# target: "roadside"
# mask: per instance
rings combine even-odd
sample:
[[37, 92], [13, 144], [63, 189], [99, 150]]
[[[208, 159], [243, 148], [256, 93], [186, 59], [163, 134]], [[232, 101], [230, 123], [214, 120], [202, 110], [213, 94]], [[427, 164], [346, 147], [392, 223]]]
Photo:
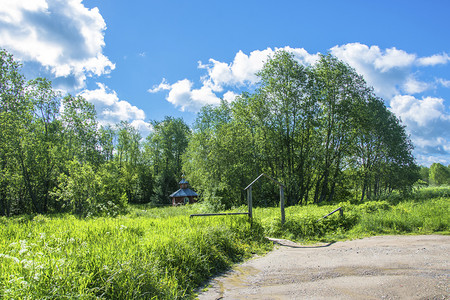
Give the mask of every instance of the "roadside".
[[450, 236], [430, 235], [426, 236], [380, 236], [331, 244], [300, 245], [287, 240], [272, 239], [278, 245], [275, 250], [262, 257], [257, 257], [239, 265], [224, 275], [213, 279], [208, 290], [199, 294], [198, 299], [345, 299], [450, 299]]

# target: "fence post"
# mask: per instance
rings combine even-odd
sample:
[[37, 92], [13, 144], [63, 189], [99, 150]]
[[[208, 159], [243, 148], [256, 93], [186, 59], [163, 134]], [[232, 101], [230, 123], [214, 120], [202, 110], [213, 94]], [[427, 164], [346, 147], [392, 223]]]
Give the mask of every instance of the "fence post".
[[284, 224], [285, 222], [285, 217], [284, 200], [284, 190], [282, 185], [280, 185], [280, 199], [281, 215], [281, 223]]
[[248, 214], [250, 219], [252, 219], [252, 186], [250, 186], [247, 190], [248, 206]]

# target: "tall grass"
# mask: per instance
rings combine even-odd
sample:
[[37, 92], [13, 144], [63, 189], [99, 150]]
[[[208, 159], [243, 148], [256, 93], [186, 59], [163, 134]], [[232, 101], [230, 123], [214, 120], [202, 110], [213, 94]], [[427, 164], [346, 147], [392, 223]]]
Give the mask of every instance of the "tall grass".
[[[298, 241], [332, 241], [381, 234], [425, 234], [438, 232], [449, 235], [450, 188], [428, 188], [417, 191], [406, 199], [400, 195], [394, 195], [381, 201], [372, 201], [361, 203], [346, 202], [329, 205], [294, 206], [286, 208], [286, 223], [281, 225], [279, 208], [253, 208], [254, 222], [249, 222], [246, 216], [229, 216], [205, 218], [188, 218], [189, 214], [199, 212], [206, 208], [201, 205], [191, 205], [183, 207], [152, 208], [144, 205], [134, 206], [126, 216], [111, 218], [79, 219], [69, 215], [55, 216], [26, 216], [11, 218], [0, 217], [0, 299], [94, 299], [98, 298], [115, 299], [175, 299], [192, 298], [193, 290], [211, 276], [227, 268], [233, 263], [249, 257], [252, 253], [266, 251], [272, 247], [263, 236], [286, 238]], [[325, 219], [321, 218], [339, 206], [344, 208], [343, 217], [336, 213]]]
[[[294, 206], [286, 208], [286, 223], [281, 225], [279, 208], [254, 208], [254, 217], [260, 221], [267, 236], [290, 239], [305, 242], [342, 240], [382, 234], [425, 234], [436, 233], [449, 234], [450, 218], [450, 187], [431, 187], [418, 190], [407, 197], [397, 194], [392, 195], [381, 201], [370, 201], [359, 203], [342, 202], [331, 205], [320, 205]], [[321, 218], [338, 207], [343, 207], [344, 212], [343, 217], [336, 213], [324, 219]]]
[[191, 297], [193, 290], [209, 277], [225, 269], [233, 263], [249, 256], [254, 252], [267, 250], [270, 246], [264, 238], [262, 227], [255, 222], [251, 223], [244, 217], [189, 218], [186, 214], [187, 209], [163, 208], [165, 209], [134, 209], [127, 217], [79, 220], [72, 216], [49, 217], [37, 216], [32, 219], [22, 218], [9, 219], [1, 218], [0, 223], [2, 234], [0, 238], [0, 298], [9, 299], [92, 299], [96, 298], [119, 299], [178, 299]]

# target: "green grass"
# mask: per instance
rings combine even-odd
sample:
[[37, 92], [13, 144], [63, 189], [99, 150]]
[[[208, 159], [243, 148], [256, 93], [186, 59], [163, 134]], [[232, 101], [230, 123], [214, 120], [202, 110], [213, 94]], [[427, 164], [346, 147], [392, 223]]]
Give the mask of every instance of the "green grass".
[[71, 216], [45, 217], [0, 219], [0, 227], [2, 234], [0, 238], [0, 298], [9, 299], [93, 299], [97, 298], [118, 299], [167, 299], [190, 298], [194, 289], [211, 276], [226, 269], [232, 264], [250, 256], [254, 253], [269, 250], [271, 246], [264, 238], [261, 226], [256, 223], [251, 224], [245, 216], [234, 217], [197, 218], [189, 219], [187, 208], [135, 209], [126, 217], [112, 218], [101, 218], [81, 220]]
[[[431, 187], [419, 190], [405, 198], [400, 195], [393, 195], [381, 201], [371, 201], [353, 204], [349, 202], [343, 202], [330, 205], [291, 206], [285, 209], [286, 221], [282, 226], [280, 219], [280, 208], [257, 208], [253, 210], [254, 217], [261, 222], [267, 236], [289, 239], [304, 242], [331, 241], [352, 239], [375, 235], [392, 234], [429, 234], [434, 233], [449, 234], [450, 218], [450, 187]], [[325, 219], [320, 218], [339, 207], [343, 207], [344, 213], [342, 218], [338, 212]]]
[[[70, 215], [48, 216], [23, 216], [11, 218], [0, 217], [0, 298], [5, 299], [163, 299], [188, 299], [193, 297], [194, 290], [212, 276], [227, 269], [234, 263], [250, 257], [253, 253], [261, 253], [270, 250], [272, 246], [264, 237], [269, 236], [305, 242], [332, 241], [358, 238], [372, 235], [391, 234], [429, 234], [434, 233], [449, 234], [450, 188], [424, 188], [405, 198], [399, 194], [378, 201], [355, 203], [345, 202], [328, 205], [295, 206], [286, 208], [286, 223], [281, 225], [279, 208], [253, 208], [254, 222], [249, 222], [247, 216], [224, 216], [189, 218], [189, 214], [204, 212], [206, 205], [196, 204], [183, 207], [152, 208], [146, 205], [132, 206], [127, 215], [114, 218], [78, 219]], [[340, 206], [345, 209], [342, 218], [338, 212], [325, 219], [320, 218]], [[235, 210], [246, 211], [246, 206]]]

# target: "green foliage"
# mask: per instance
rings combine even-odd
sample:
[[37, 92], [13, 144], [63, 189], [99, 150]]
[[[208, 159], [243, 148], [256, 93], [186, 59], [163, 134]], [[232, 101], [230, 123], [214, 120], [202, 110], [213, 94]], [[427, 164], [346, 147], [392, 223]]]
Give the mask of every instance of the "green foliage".
[[189, 218], [186, 214], [192, 207], [149, 209], [134, 209], [129, 216], [117, 218], [77, 219], [71, 216], [49, 217], [39, 215], [31, 219], [13, 218], [0, 220], [2, 234], [0, 240], [0, 297], [7, 299], [81, 298], [86, 299], [98, 298], [115, 299], [176, 299], [191, 298], [193, 290], [214, 274], [224, 270], [234, 263], [250, 256], [252, 252], [267, 251], [271, 245], [265, 240], [260, 225], [248, 222], [246, 217]]
[[430, 166], [429, 173], [429, 178], [431, 183], [435, 185], [439, 185], [450, 184], [450, 169], [447, 167], [439, 163], [434, 163]]
[[[246, 216], [222, 216], [203, 218], [189, 218], [188, 214], [197, 213], [207, 208], [203, 203], [178, 207], [152, 208], [151, 204], [133, 206], [128, 214], [113, 218], [96, 218], [78, 219], [70, 215], [53, 216], [31, 215], [10, 218], [0, 217], [0, 269], [0, 297], [8, 299], [81, 298], [135, 299], [140, 298], [172, 299], [191, 298], [194, 290], [210, 277], [226, 269], [233, 263], [249, 257], [252, 253], [266, 251], [271, 247], [264, 237], [269, 236], [307, 242], [323, 241], [324, 242], [382, 234], [410, 234], [449, 233], [450, 188], [446, 187], [422, 189], [413, 193], [409, 199], [395, 197], [380, 201], [372, 201], [356, 204], [345, 202], [334, 205], [289, 206], [286, 210], [286, 223], [281, 225], [279, 208], [255, 208], [253, 212], [255, 219], [251, 223]], [[336, 213], [325, 219], [321, 218], [339, 206], [344, 208], [343, 217]], [[243, 211], [246, 207], [240, 207], [233, 211]]]
[[[154, 129], [144, 150], [141, 137], [137, 129], [126, 121], [113, 126], [98, 126], [95, 106], [80, 96], [65, 95], [53, 90], [51, 82], [42, 78], [36, 78], [26, 84], [19, 65], [5, 50], [0, 50], [0, 215], [11, 215], [23, 213], [48, 213], [69, 211], [81, 216], [87, 216], [93, 214], [115, 214], [124, 210], [126, 202], [137, 203], [147, 203], [153, 199], [156, 203], [168, 204], [168, 195], [176, 189], [178, 180], [181, 175], [181, 158], [187, 146], [190, 129], [182, 120], [168, 117], [163, 122], [153, 122]], [[124, 203], [123, 192], [127, 195]]]
[[450, 221], [448, 214], [450, 209], [449, 198], [439, 198], [421, 202], [410, 201], [400, 203], [394, 206], [390, 206], [388, 212], [382, 210], [378, 211], [367, 212], [363, 214], [357, 226], [352, 230], [354, 234], [361, 235], [388, 234], [394, 234], [417, 233], [424, 234], [443, 231], [448, 233]]
[[429, 168], [424, 166], [420, 166], [419, 175], [420, 173], [420, 179], [425, 182], [428, 183], [429, 183], [429, 173], [430, 169]]
[[[224, 101], [217, 107], [207, 106], [199, 112], [184, 160], [183, 168], [195, 187], [204, 195], [216, 195], [227, 208], [244, 204], [246, 200], [244, 188], [261, 173], [266, 173], [284, 184], [287, 205], [342, 201], [359, 194], [361, 199], [377, 199], [396, 190], [407, 194], [418, 179], [418, 169], [412, 155], [412, 144], [399, 120], [385, 106], [383, 100], [376, 97], [360, 75], [347, 65], [331, 55], [321, 56], [317, 64], [306, 68], [298, 63], [290, 53], [279, 51], [269, 58], [259, 73], [260, 84], [253, 94], [244, 93], [230, 104]], [[255, 205], [274, 205], [277, 201], [277, 192], [269, 182], [259, 182], [255, 189]]]
[[61, 203], [61, 208], [74, 213], [82, 217], [93, 215], [116, 215], [125, 209], [127, 205], [127, 200], [123, 184], [121, 184], [120, 176], [118, 168], [112, 163], [104, 164], [96, 173], [89, 163], [81, 164], [78, 160], [74, 160], [69, 163], [69, 175], [61, 174], [59, 178], [59, 186], [52, 195]]
[[181, 118], [166, 117], [163, 121], [152, 121], [153, 131], [146, 139], [144, 146], [144, 156], [150, 163], [150, 167], [153, 173], [154, 181], [152, 200], [153, 204], [169, 204], [169, 195], [178, 189], [177, 186], [182, 174], [182, 157], [186, 150], [190, 133], [190, 129]]
[[[412, 193], [408, 198], [404, 198], [400, 194], [391, 196], [382, 201], [369, 201], [357, 204], [346, 202], [333, 205], [321, 205], [295, 206], [286, 208], [286, 223], [281, 225], [279, 208], [257, 208], [253, 210], [253, 215], [260, 220], [267, 235], [272, 237], [285, 238], [300, 241], [330, 241], [384, 234], [428, 234], [438, 232], [448, 234], [450, 229], [450, 218], [448, 212], [450, 208], [450, 187], [440, 188], [425, 188]], [[343, 217], [336, 213], [324, 219], [320, 219], [338, 207], [343, 207]]]

